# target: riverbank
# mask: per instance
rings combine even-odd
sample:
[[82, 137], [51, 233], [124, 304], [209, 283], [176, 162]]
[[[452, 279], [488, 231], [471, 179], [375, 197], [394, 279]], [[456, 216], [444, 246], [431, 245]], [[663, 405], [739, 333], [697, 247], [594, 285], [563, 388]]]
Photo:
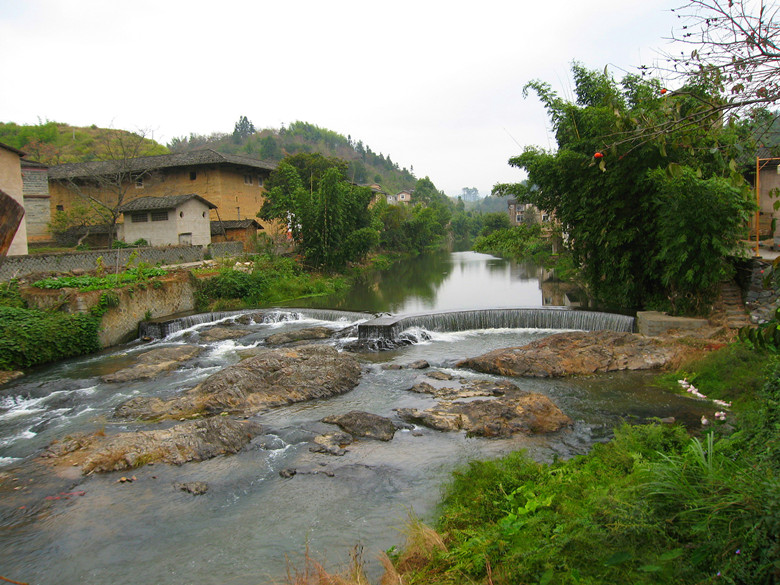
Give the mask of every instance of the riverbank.
[[780, 423], [780, 364], [776, 356], [737, 342], [685, 366], [686, 383], [678, 384], [667, 374], [658, 382], [695, 391], [717, 401], [722, 414], [702, 420], [702, 429], [691, 436], [680, 426], [665, 424], [620, 427], [609, 443], [595, 445], [590, 454], [544, 465], [519, 452], [491, 461], [476, 461], [455, 472], [446, 486], [434, 530], [412, 522], [405, 547], [390, 551], [384, 562], [387, 582], [459, 585], [477, 583], [531, 583], [554, 584], [583, 583], [774, 583], [780, 574], [780, 547], [777, 504], [780, 493], [780, 438], [776, 432]]

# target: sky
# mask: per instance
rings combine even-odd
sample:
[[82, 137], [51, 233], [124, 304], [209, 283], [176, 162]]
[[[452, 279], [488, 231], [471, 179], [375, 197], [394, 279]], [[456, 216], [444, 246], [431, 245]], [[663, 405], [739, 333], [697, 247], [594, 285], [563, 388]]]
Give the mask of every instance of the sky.
[[522, 181], [524, 174], [506, 163], [527, 145], [555, 147], [544, 108], [534, 95], [523, 98], [523, 86], [535, 78], [549, 83], [561, 96], [572, 96], [571, 63], [575, 60], [595, 70], [608, 66], [615, 78], [661, 59], [676, 21], [670, 10], [682, 2], [663, 0], [610, 0], [589, 3], [581, 0], [446, 2], [435, 0], [380, 2], [344, 0], [319, 1], [81, 0], [0, 0], [0, 68], [4, 86], [0, 96], [0, 121], [31, 124], [49, 120], [80, 126], [94, 125], [146, 132], [163, 145], [174, 137], [232, 131], [239, 117], [245, 115], [259, 128], [276, 128], [300, 120], [353, 137], [422, 177], [427, 176], [449, 196], [459, 195], [463, 187], [476, 187], [484, 197], [496, 183]]

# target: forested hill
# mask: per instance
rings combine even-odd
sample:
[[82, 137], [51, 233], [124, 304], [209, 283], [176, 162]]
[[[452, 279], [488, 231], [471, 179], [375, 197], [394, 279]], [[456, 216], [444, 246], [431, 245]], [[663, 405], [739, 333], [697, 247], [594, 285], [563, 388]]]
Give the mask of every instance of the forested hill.
[[236, 123], [232, 133], [214, 133], [207, 136], [192, 134], [188, 137], [175, 138], [167, 145], [173, 153], [209, 147], [224, 153], [237, 154], [277, 162], [289, 154], [318, 152], [326, 156], [339, 158], [349, 163], [348, 174], [351, 181], [360, 184], [379, 183], [387, 193], [395, 193], [403, 189], [414, 189], [417, 180], [411, 169], [401, 168], [387, 155], [375, 152], [361, 141], [306, 122], [297, 121], [279, 129], [269, 129], [257, 130], [245, 116]]
[[231, 133], [216, 132], [209, 135], [191, 134], [187, 137], [176, 137], [166, 146], [146, 137], [142, 141], [130, 140], [131, 133], [121, 130], [100, 128], [94, 125], [87, 127], [77, 127], [51, 121], [34, 125], [22, 125], [0, 122], [0, 141], [26, 152], [29, 158], [51, 165], [110, 158], [119, 145], [133, 144], [135, 149], [131, 156], [143, 156], [210, 148], [222, 153], [235, 154], [276, 162], [290, 154], [317, 152], [329, 157], [337, 157], [348, 162], [349, 179], [358, 184], [379, 183], [387, 193], [393, 194], [403, 189], [414, 189], [417, 180], [410, 169], [402, 168], [387, 155], [375, 152], [361, 141], [309, 123], [297, 121], [283, 128], [257, 130], [246, 117], [241, 117]]

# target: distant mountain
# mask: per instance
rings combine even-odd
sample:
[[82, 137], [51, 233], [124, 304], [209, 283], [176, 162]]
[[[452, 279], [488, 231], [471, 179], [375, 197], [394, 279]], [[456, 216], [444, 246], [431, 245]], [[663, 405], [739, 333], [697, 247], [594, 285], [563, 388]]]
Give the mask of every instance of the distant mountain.
[[388, 155], [378, 154], [360, 140], [355, 141], [351, 136], [344, 136], [334, 131], [322, 128], [310, 123], [297, 121], [283, 128], [258, 130], [243, 116], [236, 125], [233, 133], [213, 133], [209, 135], [192, 134], [188, 137], [175, 138], [167, 145], [171, 152], [181, 152], [202, 148], [209, 148], [228, 154], [238, 154], [276, 162], [288, 155], [303, 152], [311, 153], [316, 152], [332, 157], [337, 157], [348, 162], [350, 180], [359, 184], [379, 183], [387, 193], [393, 194], [405, 189], [414, 189], [417, 180], [411, 169], [401, 168]]
[[146, 156], [170, 153], [168, 148], [141, 135], [122, 130], [100, 128], [94, 125], [89, 127], [77, 127], [62, 123], [48, 121], [37, 125], [18, 125], [12, 122], [6, 123], [0, 122], [0, 141], [21, 150], [27, 154], [27, 158], [50, 165], [116, 158], [111, 154], [124, 148], [129, 156]]

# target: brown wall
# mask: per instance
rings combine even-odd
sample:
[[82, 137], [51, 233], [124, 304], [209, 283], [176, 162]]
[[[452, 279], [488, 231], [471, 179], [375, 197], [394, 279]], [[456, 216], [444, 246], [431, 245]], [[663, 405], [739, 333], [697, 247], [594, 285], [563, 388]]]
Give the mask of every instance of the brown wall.
[[[0, 146], [0, 188], [8, 195], [23, 206], [23, 187], [20, 155], [16, 152], [12, 151]], [[26, 220], [23, 218], [12, 241], [9, 249], [7, 253], [9, 256], [27, 254], [27, 239]]]
[[[267, 178], [268, 172], [252, 169], [242, 169], [224, 165], [204, 165], [190, 168], [174, 168], [161, 170], [144, 179], [144, 184], [141, 189], [131, 184], [127, 189], [123, 198], [125, 203], [139, 197], [177, 195], [194, 193], [215, 204], [217, 209], [211, 211], [211, 220], [255, 219], [265, 200], [265, 189], [258, 184], [258, 177]], [[66, 210], [83, 202], [79, 195], [59, 181], [50, 181], [50, 190], [52, 215], [59, 204]], [[246, 185], [244, 175], [251, 175], [252, 183]], [[190, 179], [190, 171], [197, 173], [194, 181]], [[113, 205], [117, 196], [110, 196]], [[257, 220], [267, 228], [267, 223]]]

